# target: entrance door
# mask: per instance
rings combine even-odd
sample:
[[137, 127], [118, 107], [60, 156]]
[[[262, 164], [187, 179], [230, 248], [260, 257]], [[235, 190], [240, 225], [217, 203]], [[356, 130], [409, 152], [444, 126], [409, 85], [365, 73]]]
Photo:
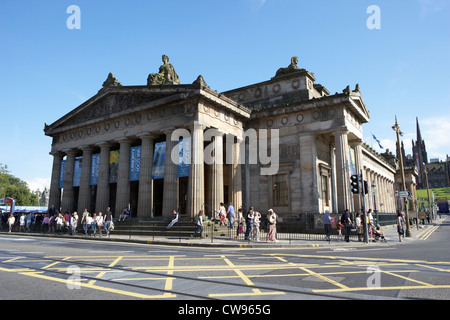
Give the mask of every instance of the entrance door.
[[188, 181], [188, 177], [180, 177], [179, 180], [179, 189], [178, 187], [179, 193], [179, 202], [178, 200], [179, 206], [179, 213], [182, 214], [186, 214], [187, 212], [187, 199], [188, 195], [187, 194]]
[[153, 209], [154, 215], [155, 217], [160, 216], [162, 216], [163, 193], [164, 186], [163, 183], [164, 179], [155, 179], [157, 180], [153, 180]]

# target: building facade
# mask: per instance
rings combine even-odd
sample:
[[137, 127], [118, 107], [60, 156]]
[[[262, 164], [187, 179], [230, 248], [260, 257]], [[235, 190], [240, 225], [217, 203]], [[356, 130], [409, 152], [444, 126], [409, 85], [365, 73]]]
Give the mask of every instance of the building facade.
[[254, 206], [257, 211], [264, 212], [271, 208], [281, 216], [294, 216], [309, 212], [343, 212], [346, 208], [357, 210], [361, 207], [360, 200], [350, 192], [350, 175], [362, 172], [377, 183], [385, 208], [393, 209], [392, 194], [395, 170], [384, 161], [364, 151], [362, 125], [368, 122], [370, 117], [358, 86], [352, 91], [348, 85], [342, 92], [331, 95], [325, 87], [317, 83], [314, 74], [297, 66], [298, 59], [293, 57], [289, 66], [278, 70], [270, 80], [221, 93], [211, 90], [200, 75], [192, 84], [181, 84], [173, 67], [165, 56], [159, 73], [149, 75], [147, 86], [123, 86], [111, 73], [97, 94], [44, 129], [46, 135], [52, 137], [53, 164], [49, 206], [54, 205], [62, 210], [100, 212], [110, 206], [116, 217], [125, 208], [130, 208], [133, 216], [143, 219], [171, 215], [173, 209], [192, 217], [202, 209], [209, 214], [218, 210], [221, 202], [231, 202], [235, 208]]

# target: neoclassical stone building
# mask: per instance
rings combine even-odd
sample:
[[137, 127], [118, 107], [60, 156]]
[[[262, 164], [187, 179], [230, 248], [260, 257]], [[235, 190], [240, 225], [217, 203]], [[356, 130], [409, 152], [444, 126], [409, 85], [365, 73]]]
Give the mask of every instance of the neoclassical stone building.
[[236, 208], [254, 206], [260, 213], [272, 208], [280, 215], [296, 215], [308, 212], [341, 212], [348, 207], [358, 211], [359, 200], [350, 193], [350, 175], [361, 171], [377, 173], [386, 203], [394, 203], [390, 193], [394, 179], [395, 169], [364, 151], [362, 124], [369, 122], [369, 114], [358, 86], [352, 91], [349, 86], [340, 93], [331, 94], [324, 86], [317, 84], [314, 74], [298, 67], [298, 59], [293, 57], [289, 66], [278, 70], [272, 79], [222, 93], [210, 89], [201, 76], [191, 84], [183, 84], [165, 55], [158, 74], [149, 74], [147, 86], [123, 86], [111, 73], [97, 94], [44, 129], [46, 135], [52, 137], [53, 166], [49, 205], [66, 210], [82, 212], [86, 208], [91, 212], [105, 211], [109, 205], [116, 216], [127, 206], [133, 215], [143, 219], [161, 216], [170, 216], [173, 208], [191, 217], [203, 208], [208, 214], [219, 209], [220, 202], [231, 202]]

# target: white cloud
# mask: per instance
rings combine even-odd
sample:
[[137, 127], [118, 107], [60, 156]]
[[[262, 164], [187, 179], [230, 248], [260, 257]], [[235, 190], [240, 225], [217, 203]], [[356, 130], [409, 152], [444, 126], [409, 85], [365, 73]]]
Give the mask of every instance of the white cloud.
[[432, 14], [440, 11], [444, 9], [447, 4], [446, 1], [442, 0], [417, 0], [417, 1], [419, 8], [421, 17], [426, 17]]
[[51, 178], [45, 178], [37, 177], [30, 180], [28, 180], [24, 181], [28, 184], [29, 188], [31, 191], [35, 191], [38, 189], [42, 192], [46, 186], [47, 189], [51, 188], [50, 187]]
[[439, 116], [422, 119], [419, 119], [420, 126], [422, 138], [425, 142], [428, 155], [428, 158], [439, 158], [440, 160], [444, 160], [447, 154], [450, 154], [450, 136], [449, 131], [450, 119], [450, 115], [443, 115]]

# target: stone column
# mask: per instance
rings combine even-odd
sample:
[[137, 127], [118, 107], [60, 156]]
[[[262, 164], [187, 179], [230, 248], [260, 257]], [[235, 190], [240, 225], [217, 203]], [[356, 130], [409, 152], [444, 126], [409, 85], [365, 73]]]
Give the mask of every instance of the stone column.
[[192, 217], [198, 214], [199, 211], [203, 209], [204, 199], [204, 156], [203, 152], [204, 148], [203, 133], [205, 126], [195, 123], [191, 130], [191, 157], [190, 172], [188, 184], [188, 214]]
[[79, 191], [77, 208], [78, 212], [83, 212], [85, 208], [90, 210], [91, 197], [90, 188], [90, 177], [92, 158], [92, 154], [94, 149], [91, 147], [82, 147], [83, 155], [81, 173], [80, 186]]
[[99, 170], [97, 187], [96, 202], [95, 208], [96, 212], [100, 211], [105, 212], [110, 205], [109, 201], [110, 197], [109, 174], [109, 163], [111, 147], [110, 143], [104, 142], [106, 143], [99, 144], [100, 150]]
[[300, 177], [301, 185], [300, 189], [301, 199], [301, 211], [307, 213], [315, 213], [320, 211], [318, 197], [319, 193], [318, 189], [317, 176], [316, 159], [317, 157], [314, 138], [316, 137], [312, 134], [309, 133], [305, 134], [300, 134], [299, 137], [300, 170]]
[[129, 206], [130, 200], [130, 183], [129, 179], [130, 161], [130, 155], [131, 141], [125, 138], [116, 141], [120, 144], [119, 156], [118, 177], [116, 198], [115, 209], [115, 213], [117, 218], [123, 212], [124, 208]]
[[[242, 206], [242, 168], [241, 164], [239, 160], [241, 155], [241, 148], [243, 145], [244, 141], [238, 138], [237, 143], [233, 144], [233, 155], [232, 162], [230, 165], [230, 182], [231, 186], [230, 190], [231, 194], [231, 201], [236, 210]], [[245, 149], [242, 150], [245, 152]]]
[[220, 207], [220, 202], [225, 202], [224, 197], [224, 190], [223, 167], [223, 133], [219, 132], [215, 132], [214, 138], [212, 142], [214, 150], [213, 160], [210, 167], [211, 169], [211, 208], [206, 208], [211, 210], [212, 217], [218, 216], [218, 212]]
[[146, 134], [138, 137], [142, 140], [141, 151], [140, 174], [139, 186], [138, 205], [138, 209], [137, 216], [140, 218], [149, 218], [153, 217], [153, 192], [152, 169], [154, 149], [154, 135]]
[[343, 132], [339, 132], [335, 134], [336, 165], [336, 180], [338, 208], [337, 206], [338, 212], [344, 212], [345, 208], [350, 210], [349, 195], [349, 185], [350, 177], [347, 170], [348, 166], [348, 136], [347, 138], [348, 130]]
[[162, 217], [171, 217], [173, 209], [178, 210], [178, 196], [177, 192], [178, 188], [177, 177], [177, 164], [172, 161], [171, 155], [173, 148], [177, 146], [177, 141], [172, 141], [171, 139], [172, 133], [174, 129], [171, 129], [164, 132], [166, 135], [166, 143], [165, 160], [164, 175], [163, 196]]
[[65, 173], [64, 178], [63, 196], [62, 203], [62, 211], [68, 211], [73, 212], [75, 208], [74, 199], [74, 192], [73, 183], [74, 171], [75, 157], [78, 150], [74, 149], [71, 149], [64, 152], [67, 154]]
[[53, 205], [55, 209], [59, 212], [61, 205], [61, 191], [59, 188], [59, 183], [61, 163], [64, 155], [64, 153], [60, 152], [55, 152], [49, 154], [53, 155], [53, 163], [51, 180], [49, 200], [49, 205], [48, 210]]

